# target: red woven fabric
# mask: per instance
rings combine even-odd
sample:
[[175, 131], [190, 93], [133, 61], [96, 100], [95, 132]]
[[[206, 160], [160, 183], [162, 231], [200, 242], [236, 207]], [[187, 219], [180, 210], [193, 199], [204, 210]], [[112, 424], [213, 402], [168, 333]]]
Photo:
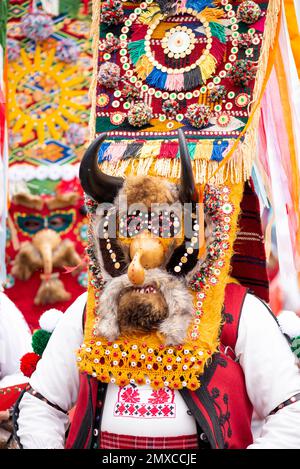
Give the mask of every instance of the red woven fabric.
[[268, 302], [269, 300], [269, 283], [266, 265], [266, 257], [264, 245], [264, 238], [262, 230], [259, 205], [259, 201], [253, 186], [252, 181], [245, 183], [243, 198], [241, 204], [241, 213], [239, 219], [239, 231], [233, 248], [234, 252], [231, 261], [232, 271], [231, 276], [235, 278], [244, 286], [253, 291], [255, 295]]
[[186, 435], [175, 437], [143, 437], [124, 435], [119, 435], [107, 432], [101, 432], [100, 441], [100, 448], [103, 449], [198, 449], [197, 435]]

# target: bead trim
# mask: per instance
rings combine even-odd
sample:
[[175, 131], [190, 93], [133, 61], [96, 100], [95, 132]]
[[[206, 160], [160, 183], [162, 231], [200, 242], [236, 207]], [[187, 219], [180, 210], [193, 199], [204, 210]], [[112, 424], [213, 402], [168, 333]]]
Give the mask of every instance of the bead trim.
[[300, 400], [300, 393], [298, 393], [285, 401], [278, 406], [272, 411], [271, 411], [269, 415], [273, 415], [279, 411], [280, 410], [287, 406], [292, 404]]

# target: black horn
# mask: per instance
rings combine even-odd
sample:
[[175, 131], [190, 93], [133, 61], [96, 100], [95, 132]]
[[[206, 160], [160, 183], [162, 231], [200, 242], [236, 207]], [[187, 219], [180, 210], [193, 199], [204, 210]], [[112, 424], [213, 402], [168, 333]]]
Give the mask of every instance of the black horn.
[[181, 165], [181, 181], [179, 195], [180, 201], [183, 203], [196, 202], [198, 196], [195, 182], [193, 173], [191, 160], [187, 144], [183, 130], [179, 128], [178, 132], [180, 153]]
[[113, 201], [124, 182], [123, 178], [110, 176], [101, 171], [98, 164], [98, 152], [101, 145], [104, 141], [106, 137], [106, 133], [102, 133], [95, 141], [90, 144], [84, 155], [80, 165], [79, 176], [82, 187], [85, 193], [99, 203], [108, 202], [113, 202]]

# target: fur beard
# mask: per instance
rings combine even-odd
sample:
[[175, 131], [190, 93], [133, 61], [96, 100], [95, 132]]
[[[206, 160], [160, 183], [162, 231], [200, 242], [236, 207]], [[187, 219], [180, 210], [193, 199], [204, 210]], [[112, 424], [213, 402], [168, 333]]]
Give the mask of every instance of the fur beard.
[[131, 288], [120, 294], [118, 309], [118, 320], [120, 332], [127, 334], [131, 332], [142, 331], [150, 332], [150, 331], [158, 329], [159, 325], [168, 315], [168, 307], [164, 298], [160, 292], [154, 293], [141, 293], [133, 288]]
[[[151, 330], [156, 330], [164, 335], [165, 339], [165, 345], [178, 345], [184, 343], [193, 313], [193, 304], [192, 297], [186, 287], [184, 281], [178, 279], [158, 269], [147, 270], [144, 285], [156, 285], [158, 292], [152, 296], [154, 297], [151, 305], [151, 298], [152, 294], [141, 295], [139, 300], [128, 306], [126, 312], [124, 297], [129, 290], [132, 296], [132, 285], [128, 278], [127, 274], [120, 276], [109, 281], [106, 285], [101, 296], [99, 308], [99, 320], [96, 326], [96, 331], [99, 336], [105, 336], [109, 341], [116, 340], [119, 336], [126, 321], [126, 329], [132, 332], [145, 331], [149, 331], [150, 323], [153, 320]], [[134, 309], [134, 304], [139, 308], [139, 320], [134, 324], [137, 313]], [[140, 314], [145, 312], [144, 316]]]

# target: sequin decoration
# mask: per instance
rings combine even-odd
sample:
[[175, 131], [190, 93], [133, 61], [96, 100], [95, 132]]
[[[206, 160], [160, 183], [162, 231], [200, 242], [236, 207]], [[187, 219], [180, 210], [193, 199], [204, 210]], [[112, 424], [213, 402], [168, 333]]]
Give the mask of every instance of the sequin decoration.
[[[235, 96], [243, 91], [245, 85], [251, 100], [255, 78], [255, 74], [251, 66], [259, 64], [259, 57], [262, 44], [264, 22], [255, 24], [250, 29], [237, 15], [238, 8], [243, 2], [239, 0], [225, 0], [221, 2], [188, 1], [177, 5], [177, 10], [165, 15], [154, 0], [147, 0], [136, 5], [131, 2], [123, 2], [124, 17], [123, 24], [104, 26], [100, 29], [99, 54], [99, 69], [106, 62], [113, 62], [120, 66], [120, 80], [114, 92], [114, 97], [104, 109], [99, 106], [96, 111], [96, 122], [97, 133], [108, 131], [112, 131], [114, 137], [136, 139], [138, 127], [131, 124], [127, 118], [119, 127], [111, 124], [111, 114], [116, 111], [128, 113], [132, 103], [141, 100], [152, 108], [152, 119], [143, 127], [143, 137], [148, 138], [175, 138], [179, 124], [184, 131], [200, 138], [220, 138], [220, 126], [208, 126], [198, 122], [195, 127], [187, 117], [187, 109], [192, 104], [203, 104], [209, 106], [212, 113], [225, 111], [238, 118], [242, 123], [241, 128], [247, 123], [250, 109], [243, 109], [242, 113], [235, 101]], [[222, 136], [228, 138], [237, 137], [237, 129], [232, 126], [223, 127]], [[177, 112], [167, 107], [168, 100], [176, 101], [179, 105]], [[266, 15], [268, 2], [260, 3], [262, 19]], [[97, 94], [105, 93], [104, 87], [98, 86]], [[244, 60], [247, 66], [241, 67], [240, 60]]]
[[241, 86], [247, 86], [255, 77], [257, 69], [256, 65], [250, 60], [241, 59], [236, 61], [228, 73], [228, 77], [232, 79], [235, 84]]
[[250, 24], [255, 23], [260, 18], [261, 14], [261, 9], [259, 5], [255, 2], [251, 0], [246, 0], [241, 3], [238, 8], [237, 13], [238, 18], [245, 23]]
[[7, 41], [7, 56], [9, 63], [18, 59], [20, 55], [20, 47], [19, 42], [13, 39], [8, 38]]
[[115, 36], [111, 33], [108, 33], [106, 37], [106, 39], [103, 44], [103, 51], [109, 53], [113, 52], [119, 49], [120, 47], [120, 42], [119, 38]]
[[208, 125], [210, 116], [211, 114], [210, 107], [203, 104], [198, 104], [194, 103], [196, 104], [192, 104], [187, 108], [186, 117], [185, 115], [186, 118], [193, 127], [198, 128], [202, 128]]
[[22, 30], [24, 34], [27, 38], [32, 39], [36, 41], [43, 41], [47, 39], [54, 31], [54, 24], [51, 16], [47, 15], [41, 11], [37, 11], [27, 15], [22, 18], [21, 25]]
[[106, 107], [109, 103], [109, 96], [107, 94], [103, 93], [101, 93], [97, 98], [97, 105], [101, 108]]
[[152, 109], [146, 104], [142, 102], [141, 102], [134, 104], [130, 109], [128, 113], [128, 120], [130, 124], [131, 125], [135, 127], [142, 127], [148, 123], [152, 117]]
[[80, 49], [79, 48], [75, 41], [73, 41], [69, 39], [64, 39], [59, 42], [56, 49], [56, 54], [58, 59], [66, 63], [71, 63], [76, 62], [79, 56]]
[[[216, 269], [222, 267], [224, 251], [228, 248], [228, 233], [230, 226], [230, 216], [234, 209], [231, 203], [227, 202], [229, 192], [229, 188], [227, 186], [219, 187], [208, 185], [205, 190], [204, 199], [205, 215], [209, 217], [213, 225], [213, 231], [211, 236], [212, 242], [208, 245], [206, 250], [207, 254], [205, 260], [201, 265], [201, 267], [197, 273], [193, 276], [190, 286], [195, 291], [203, 292], [204, 287], [209, 283], [215, 284]], [[198, 304], [199, 309], [201, 309], [202, 302]]]
[[107, 88], [114, 88], [118, 85], [120, 78], [120, 67], [117, 65], [111, 62], [106, 62], [100, 66], [98, 76], [98, 80], [100, 84]]
[[124, 17], [124, 14], [122, 2], [119, 0], [108, 0], [102, 3], [101, 14], [101, 18], [102, 22], [107, 24], [110, 25], [116, 25], [122, 22]]
[[230, 124], [231, 118], [230, 114], [227, 112], [221, 112], [217, 114], [216, 115], [216, 121], [219, 126], [225, 128]]
[[168, 118], [175, 118], [178, 112], [180, 107], [179, 102], [173, 99], [168, 99], [164, 101], [162, 106], [162, 110]]

